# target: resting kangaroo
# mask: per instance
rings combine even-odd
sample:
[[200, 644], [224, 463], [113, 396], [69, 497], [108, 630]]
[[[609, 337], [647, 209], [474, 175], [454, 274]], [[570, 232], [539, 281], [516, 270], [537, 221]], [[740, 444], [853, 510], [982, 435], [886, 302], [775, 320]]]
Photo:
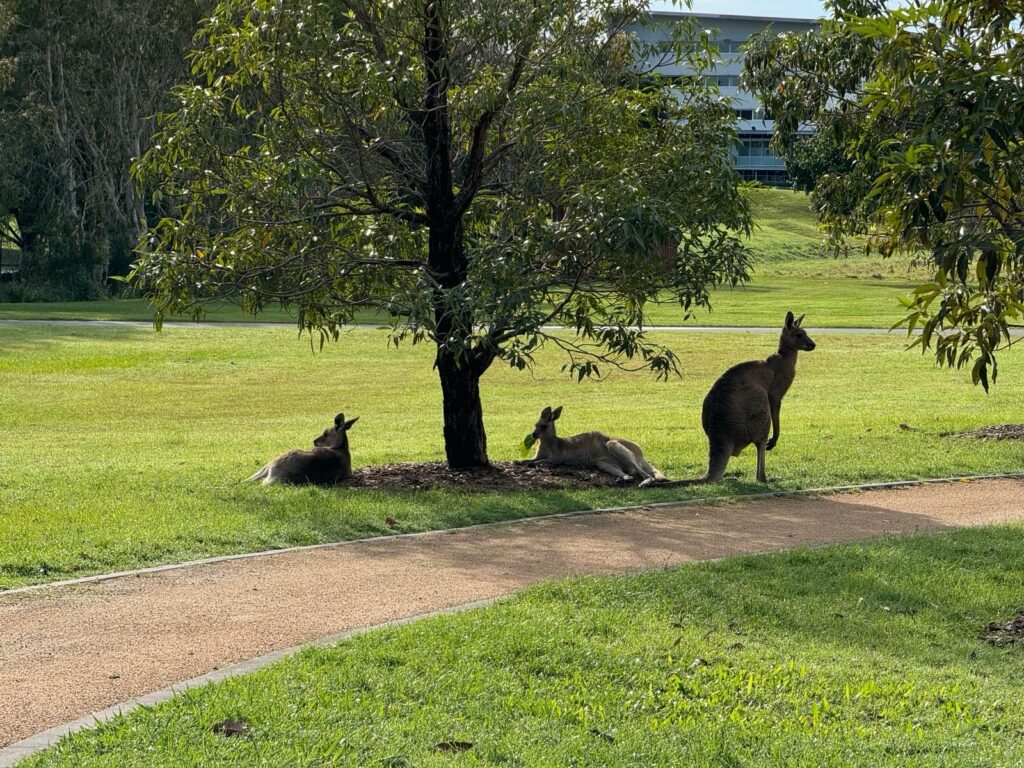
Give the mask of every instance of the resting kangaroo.
[[[721, 480], [730, 457], [739, 455], [744, 448], [753, 443], [757, 449], [757, 482], [766, 483], [765, 453], [776, 446], [780, 430], [779, 421], [781, 401], [794, 380], [798, 350], [812, 351], [816, 345], [801, 327], [803, 316], [795, 320], [792, 312], [788, 312], [780, 338], [778, 351], [763, 361], [744, 362], [729, 369], [715, 382], [703, 403], [702, 424], [709, 441], [709, 466], [702, 482], [717, 482]], [[770, 427], [773, 435], [768, 439]]]
[[359, 418], [345, 422], [344, 414], [339, 413], [335, 418], [333, 427], [327, 429], [313, 441], [313, 450], [293, 450], [274, 459], [250, 477], [246, 481], [263, 480], [263, 485], [278, 483], [329, 485], [352, 476], [347, 432]]
[[644, 484], [666, 481], [661, 472], [645, 460], [640, 446], [628, 440], [613, 438], [599, 432], [582, 433], [568, 438], [561, 438], [556, 435], [555, 421], [561, 416], [563, 406], [553, 410], [549, 407], [544, 408], [531, 436], [540, 442], [534, 461], [551, 464], [599, 469], [618, 478], [622, 482], [631, 482], [636, 475], [642, 478]]

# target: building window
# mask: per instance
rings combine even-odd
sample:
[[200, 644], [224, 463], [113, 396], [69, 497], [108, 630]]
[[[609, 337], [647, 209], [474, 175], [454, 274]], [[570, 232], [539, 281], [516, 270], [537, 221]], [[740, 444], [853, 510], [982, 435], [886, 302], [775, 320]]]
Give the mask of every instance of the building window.
[[705, 75], [704, 78], [709, 85], [716, 85], [719, 87], [739, 87], [739, 75]]
[[744, 40], [739, 41], [729, 40], [720, 40], [715, 42], [715, 44], [721, 54], [741, 53], [740, 48], [747, 42]]
[[739, 157], [770, 157], [774, 156], [770, 148], [770, 140], [766, 138], [761, 139], [743, 138], [738, 151]]
[[771, 112], [759, 107], [757, 108], [738, 108], [733, 110], [737, 118], [741, 120], [774, 120]]
[[784, 169], [737, 169], [744, 179], [749, 181], [754, 180], [771, 185], [789, 185], [789, 180], [788, 175]]

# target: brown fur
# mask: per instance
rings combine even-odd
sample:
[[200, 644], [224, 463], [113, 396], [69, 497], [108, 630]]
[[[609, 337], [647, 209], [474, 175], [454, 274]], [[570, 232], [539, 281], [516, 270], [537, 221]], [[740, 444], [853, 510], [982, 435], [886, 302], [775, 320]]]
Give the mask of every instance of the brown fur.
[[347, 432], [358, 419], [358, 417], [346, 422], [343, 414], [339, 413], [330, 427], [314, 440], [314, 448], [310, 450], [294, 450], [277, 457], [246, 480], [251, 481], [262, 479], [263, 486], [275, 483], [329, 485], [351, 477], [351, 460]]
[[561, 406], [556, 409], [547, 407], [543, 410], [532, 434], [539, 444], [534, 461], [557, 465], [599, 469], [618, 478], [622, 482], [630, 482], [637, 476], [643, 478], [643, 484], [666, 481], [661, 472], [645, 460], [642, 449], [635, 443], [619, 438], [613, 438], [599, 432], [582, 433], [566, 438], [561, 438], [556, 435], [555, 421], [560, 417], [562, 410]]
[[798, 351], [812, 351], [816, 345], [801, 327], [803, 316], [797, 319], [789, 311], [780, 338], [778, 351], [763, 361], [749, 361], [730, 368], [715, 382], [703, 403], [702, 424], [709, 441], [709, 468], [702, 482], [717, 482], [721, 480], [730, 457], [738, 456], [747, 445], [755, 445], [758, 453], [757, 480], [762, 483], [767, 482], [765, 471], [765, 452], [774, 449], [780, 433], [779, 418], [781, 402], [794, 380]]

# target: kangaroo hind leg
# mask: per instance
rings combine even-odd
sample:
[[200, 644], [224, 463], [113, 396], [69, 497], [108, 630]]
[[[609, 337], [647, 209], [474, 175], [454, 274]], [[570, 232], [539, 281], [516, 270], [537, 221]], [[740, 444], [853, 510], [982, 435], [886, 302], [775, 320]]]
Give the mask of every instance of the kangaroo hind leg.
[[607, 449], [620, 465], [624, 467], [627, 473], [646, 479], [653, 476], [652, 467], [646, 462], [629, 446], [617, 440], [612, 440], [605, 444]]
[[665, 476], [655, 467], [646, 460], [641, 449], [638, 445], [624, 441], [612, 440], [606, 446], [611, 454], [631, 471], [643, 479], [642, 486], [666, 481]]
[[732, 443], [727, 443], [711, 442], [709, 449], [709, 466], [704, 481], [710, 483], [720, 482], [723, 478], [730, 457], [733, 455], [734, 447]]
[[615, 477], [622, 482], [627, 482], [632, 481], [633, 477], [618, 464], [610, 460], [604, 459], [594, 462], [597, 468]]

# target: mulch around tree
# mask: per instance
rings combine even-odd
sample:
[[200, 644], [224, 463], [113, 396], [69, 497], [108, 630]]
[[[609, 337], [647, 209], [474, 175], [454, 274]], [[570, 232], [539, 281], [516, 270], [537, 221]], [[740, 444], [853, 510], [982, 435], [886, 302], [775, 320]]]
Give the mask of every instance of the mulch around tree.
[[451, 470], [445, 462], [425, 462], [421, 463], [399, 463], [363, 467], [353, 470], [353, 477], [340, 485], [350, 487], [397, 490], [454, 489], [476, 491], [524, 491], [550, 489], [575, 489], [616, 486], [616, 479], [608, 474], [597, 470], [562, 467], [532, 466], [507, 462], [492, 462], [490, 467], [464, 470]]
[[1024, 424], [1003, 424], [1001, 425], [995, 425], [968, 431], [953, 433], [954, 437], [965, 437], [988, 440], [1024, 440]]
[[1015, 617], [1003, 622], [991, 622], [987, 625], [981, 637], [991, 644], [997, 646], [1008, 646], [1024, 640], [1024, 612], [1018, 612]]

